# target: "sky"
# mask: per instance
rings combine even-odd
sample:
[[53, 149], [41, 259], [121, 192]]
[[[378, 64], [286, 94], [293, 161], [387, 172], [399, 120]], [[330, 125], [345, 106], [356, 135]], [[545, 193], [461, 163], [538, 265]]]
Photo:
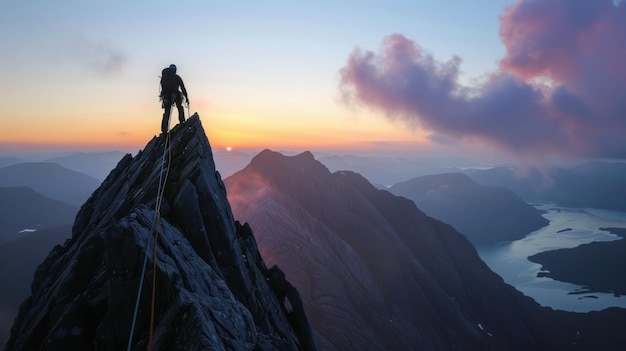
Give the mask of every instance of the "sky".
[[[288, 1], [114, 1], [100, 2], [35, 0], [5, 3], [0, 14], [0, 117], [0, 148], [7, 152], [31, 149], [60, 150], [119, 150], [135, 152], [160, 132], [159, 74], [164, 67], [175, 63], [190, 95], [190, 113], [198, 112], [213, 148], [331, 151], [417, 155], [443, 154], [480, 155], [510, 155], [523, 158], [572, 157], [626, 158], [626, 41], [626, 4], [607, 0], [559, 0], [323, 1], [308, 2]], [[171, 126], [178, 122], [174, 111]]]

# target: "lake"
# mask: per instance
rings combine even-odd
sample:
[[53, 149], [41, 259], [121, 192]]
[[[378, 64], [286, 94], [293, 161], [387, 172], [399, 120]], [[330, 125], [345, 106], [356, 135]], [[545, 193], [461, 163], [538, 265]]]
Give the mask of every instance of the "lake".
[[544, 306], [567, 311], [584, 312], [604, 309], [608, 307], [619, 307], [626, 308], [626, 297], [616, 297], [612, 294], [602, 293], [569, 294], [570, 292], [583, 290], [581, 286], [561, 282], [545, 277], [537, 277], [541, 265], [527, 261], [527, 257], [540, 252], [562, 248], [570, 248], [594, 241], [607, 241], [622, 240], [619, 236], [600, 230], [601, 227], [615, 227], [626, 228], [626, 212], [622, 212], [594, 209], [579, 209], [560, 207], [553, 204], [532, 204], [538, 209], [547, 211], [544, 215], [550, 222], [546, 227], [531, 233], [524, 238], [517, 241], [476, 246], [480, 256], [491, 269], [502, 277], [506, 282]]

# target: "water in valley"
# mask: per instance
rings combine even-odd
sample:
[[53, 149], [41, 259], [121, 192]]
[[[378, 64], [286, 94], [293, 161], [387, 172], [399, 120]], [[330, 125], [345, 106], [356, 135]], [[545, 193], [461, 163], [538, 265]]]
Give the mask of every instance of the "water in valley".
[[527, 260], [527, 257], [540, 252], [562, 248], [571, 248], [583, 244], [595, 241], [606, 241], [623, 240], [618, 236], [599, 229], [610, 227], [626, 228], [626, 213], [622, 212], [594, 209], [578, 209], [559, 207], [553, 204], [533, 204], [537, 208], [547, 212], [543, 215], [551, 222], [547, 226], [529, 234], [524, 238], [516, 241], [503, 243], [477, 246], [478, 253], [494, 272], [498, 273], [506, 282], [544, 306], [567, 311], [586, 312], [614, 306], [626, 308], [626, 297], [617, 297], [612, 294], [604, 293], [593, 293], [571, 294], [571, 292], [581, 291], [583, 287], [554, 280], [546, 277], [536, 277], [542, 266]]

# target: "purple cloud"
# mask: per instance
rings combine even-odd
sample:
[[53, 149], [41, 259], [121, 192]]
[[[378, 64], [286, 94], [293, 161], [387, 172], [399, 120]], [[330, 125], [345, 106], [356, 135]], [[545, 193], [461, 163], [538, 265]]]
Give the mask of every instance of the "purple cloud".
[[622, 2], [616, 5], [611, 1], [585, 0], [573, 2], [566, 0], [521, 0], [506, 9], [501, 17], [501, 37], [507, 51], [498, 71], [491, 74], [483, 84], [469, 88], [461, 86], [458, 79], [462, 59], [455, 57], [446, 62], [439, 62], [412, 41], [398, 34], [385, 38], [379, 53], [355, 49], [340, 72], [340, 89], [345, 100], [381, 111], [392, 120], [400, 120], [411, 126], [420, 126], [435, 133], [463, 140], [479, 139], [521, 155], [545, 155], [550, 154], [575, 156], [626, 157], [626, 47], [626, 5]]

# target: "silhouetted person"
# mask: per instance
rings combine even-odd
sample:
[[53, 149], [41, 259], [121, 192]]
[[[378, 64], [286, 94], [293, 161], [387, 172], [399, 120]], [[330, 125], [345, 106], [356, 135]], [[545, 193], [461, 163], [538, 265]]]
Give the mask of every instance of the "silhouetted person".
[[182, 95], [184, 95], [188, 105], [189, 103], [189, 99], [182, 78], [176, 74], [176, 66], [173, 64], [162, 70], [161, 85], [161, 92], [162, 106], [164, 110], [161, 129], [164, 134], [168, 131], [169, 121], [172, 106], [175, 102], [178, 110], [178, 117], [181, 124], [185, 121], [184, 110], [182, 104]]

